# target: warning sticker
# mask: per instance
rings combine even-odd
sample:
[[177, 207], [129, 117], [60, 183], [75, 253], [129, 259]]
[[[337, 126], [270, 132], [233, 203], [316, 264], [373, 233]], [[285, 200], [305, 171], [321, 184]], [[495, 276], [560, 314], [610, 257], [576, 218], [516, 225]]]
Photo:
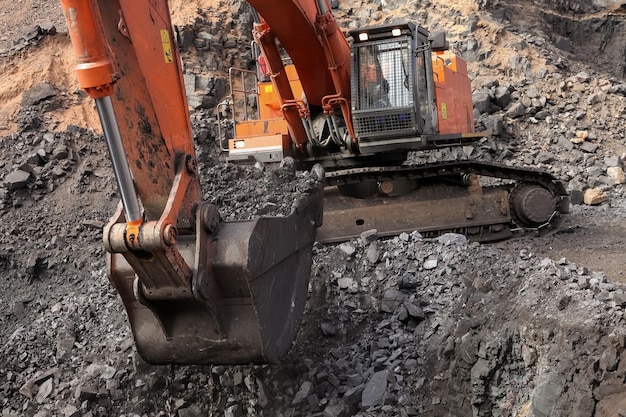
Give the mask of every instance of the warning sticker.
[[160, 30], [165, 62], [168, 63], [172, 63], [173, 61], [173, 56], [172, 49], [170, 41], [169, 32], [165, 29]]
[[442, 103], [441, 105], [442, 115], [441, 113], [442, 119], [447, 119], [447, 107], [446, 103]]

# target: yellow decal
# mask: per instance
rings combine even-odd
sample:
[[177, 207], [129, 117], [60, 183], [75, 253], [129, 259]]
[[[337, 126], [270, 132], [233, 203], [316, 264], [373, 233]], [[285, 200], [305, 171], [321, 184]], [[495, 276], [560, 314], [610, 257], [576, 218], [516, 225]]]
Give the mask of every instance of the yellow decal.
[[273, 90], [273, 86], [271, 85], [266, 85], [264, 88], [265, 93], [271, 93]]
[[168, 31], [165, 29], [160, 30], [165, 62], [168, 63], [172, 63], [173, 61], [173, 57], [171, 45]]
[[442, 119], [447, 119], [447, 107], [446, 103], [442, 103], [441, 105], [442, 113]]

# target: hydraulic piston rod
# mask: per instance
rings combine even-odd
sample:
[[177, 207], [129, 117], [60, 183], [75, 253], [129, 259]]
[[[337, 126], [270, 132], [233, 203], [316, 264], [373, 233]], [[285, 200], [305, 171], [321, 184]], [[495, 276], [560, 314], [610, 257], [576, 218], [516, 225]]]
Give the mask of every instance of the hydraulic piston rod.
[[111, 158], [113, 168], [118, 186], [128, 226], [129, 225], [141, 224], [142, 216], [132, 178], [123, 147], [123, 145], [113, 108], [110, 96], [95, 99], [98, 112]]
[[137, 237], [139, 232], [138, 228], [142, 222], [141, 212], [131, 173], [123, 147], [119, 129], [110, 97], [113, 90], [114, 74], [113, 65], [106, 52], [106, 47], [103, 37], [96, 20], [97, 16], [93, 9], [91, 1], [81, 0], [62, 0], [62, 4], [77, 61], [76, 72], [80, 85], [96, 103], [98, 112], [110, 154], [114, 171], [117, 181], [127, 223], [127, 241], [132, 243]]

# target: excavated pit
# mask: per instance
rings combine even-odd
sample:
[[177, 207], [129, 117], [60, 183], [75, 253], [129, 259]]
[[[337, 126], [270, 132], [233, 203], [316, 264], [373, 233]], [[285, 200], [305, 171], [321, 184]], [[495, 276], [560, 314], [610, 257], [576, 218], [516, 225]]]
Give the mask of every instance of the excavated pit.
[[[30, 96], [43, 89], [35, 102], [18, 103], [19, 95], [9, 95], [16, 112], [7, 111], [0, 134], [0, 265], [4, 283], [0, 291], [0, 410], [7, 416], [271, 416], [616, 416], [625, 411], [626, 350], [623, 248], [626, 244], [624, 185], [611, 173], [623, 173], [626, 121], [626, 86], [615, 72], [616, 62], [624, 63], [619, 13], [598, 4], [588, 9], [575, 2], [542, 4], [542, 13], [505, 2], [489, 5], [484, 2], [429, 2], [427, 6], [396, 2], [339, 3], [338, 14], [345, 27], [407, 16], [449, 29], [452, 44], [467, 56], [475, 82], [478, 124], [501, 129], [475, 147], [412, 156], [417, 159], [472, 158], [546, 169], [568, 182], [575, 204], [562, 232], [545, 239], [507, 242], [492, 246], [469, 244], [457, 234], [430, 241], [413, 232], [382, 240], [373, 231], [343, 245], [316, 245], [307, 311], [294, 347], [280, 366], [153, 367], [136, 355], [120, 301], [106, 279], [101, 229], [118, 202], [103, 139], [82, 121], [91, 104], [44, 64], [53, 56], [54, 71], [65, 67], [67, 42], [59, 33], [1, 61], [18, 87], [21, 83]], [[217, 130], [212, 105], [222, 98], [208, 92], [224, 92], [224, 69], [230, 65], [245, 66], [249, 60], [249, 11], [243, 2], [172, 4], [175, 12], [195, 22], [178, 26], [185, 42], [186, 77], [193, 82], [192, 115], [205, 198], [219, 205], [225, 220], [288, 211], [301, 185], [280, 179], [295, 176], [289, 168], [225, 165], [216, 151]], [[618, 56], [611, 67], [577, 57], [586, 41], [593, 52], [602, 46]], [[594, 205], [581, 203], [590, 188], [601, 192]], [[570, 52], [556, 46], [565, 35], [575, 45]], [[508, 23], [503, 27], [498, 8], [507, 8]], [[556, 35], [547, 30], [546, 21], [555, 18]], [[611, 18], [617, 23], [613, 32], [605, 30]], [[573, 32], [581, 32], [581, 43], [574, 43]], [[295, 174], [306, 185], [307, 175]], [[40, 85], [51, 82], [54, 92]], [[30, 64], [20, 69], [21, 58]]]

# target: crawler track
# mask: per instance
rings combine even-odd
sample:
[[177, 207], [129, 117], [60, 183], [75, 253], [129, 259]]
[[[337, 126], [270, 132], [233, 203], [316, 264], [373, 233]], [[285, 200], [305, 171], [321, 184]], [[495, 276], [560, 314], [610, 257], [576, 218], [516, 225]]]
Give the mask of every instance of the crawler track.
[[[326, 173], [324, 225], [318, 231], [318, 240], [322, 242], [340, 242], [359, 236], [364, 230], [377, 229], [380, 236], [390, 236], [417, 230], [430, 238], [447, 232], [463, 233], [472, 240], [485, 242], [502, 240], [524, 236], [542, 236], [556, 231], [569, 211], [569, 197], [563, 183], [550, 174], [542, 171], [469, 161], [456, 161], [415, 166], [371, 167], [345, 169]], [[374, 187], [384, 188], [383, 183], [401, 182], [414, 184], [414, 190], [395, 197], [379, 193], [363, 198], [348, 197], [341, 192], [361, 184], [370, 184]]]

